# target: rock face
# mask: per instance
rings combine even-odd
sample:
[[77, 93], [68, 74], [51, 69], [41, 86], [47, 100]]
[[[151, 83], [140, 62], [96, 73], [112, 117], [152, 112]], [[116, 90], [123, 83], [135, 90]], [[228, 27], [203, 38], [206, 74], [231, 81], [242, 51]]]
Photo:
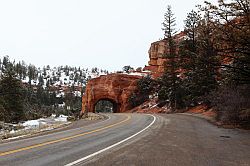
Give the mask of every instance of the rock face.
[[[101, 76], [97, 78], [89, 80], [85, 90], [85, 94], [82, 98], [82, 113], [87, 112], [95, 112], [95, 105], [101, 100], [107, 100], [113, 102], [113, 112], [123, 112], [128, 111], [129, 107], [128, 100], [130, 95], [136, 88], [137, 80], [143, 77], [140, 75], [133, 75], [121, 74], [115, 73], [117, 74], [110, 74], [105, 76]], [[152, 43], [148, 53], [149, 53], [149, 59], [148, 66], [145, 66], [144, 70], [141, 74], [150, 74], [153, 78], [157, 78], [161, 76], [164, 72], [165, 64], [168, 60], [163, 56], [168, 53], [169, 49], [168, 48], [168, 41], [164, 39], [156, 42]], [[174, 39], [177, 44], [181, 41], [187, 36], [182, 32], [174, 36]], [[145, 71], [149, 71], [149, 73], [145, 72]]]
[[108, 74], [110, 75], [101, 76], [97, 78], [89, 80], [89, 81], [86, 87], [85, 94], [82, 98], [82, 112], [83, 114], [87, 108], [88, 113], [89, 112], [95, 112], [95, 105], [101, 100], [107, 100], [113, 103], [113, 112], [124, 112], [128, 110], [129, 109], [129, 105], [128, 100], [131, 93], [136, 89], [137, 81], [139, 79], [143, 77], [139, 76], [123, 74]]
[[152, 43], [150, 48], [148, 52], [149, 53], [149, 57], [150, 59], [148, 63], [148, 66], [144, 67], [144, 70], [149, 70], [154, 78], [156, 78], [160, 76], [164, 73], [164, 66], [166, 62], [166, 58], [164, 58], [164, 56], [166, 53], [167, 42], [166, 40], [162, 40], [160, 41], [159, 41]]
[[[149, 59], [148, 66], [144, 67], [143, 71], [144, 70], [146, 70], [150, 71], [153, 78], [157, 78], [161, 76], [164, 72], [165, 64], [167, 61], [167, 60], [164, 56], [169, 52], [168, 45], [168, 41], [164, 39], [153, 43], [152, 43], [150, 48], [148, 52], [149, 54]], [[183, 32], [181, 32], [174, 36], [174, 39], [176, 43], [177, 44], [184, 40], [187, 37], [185, 33]]]

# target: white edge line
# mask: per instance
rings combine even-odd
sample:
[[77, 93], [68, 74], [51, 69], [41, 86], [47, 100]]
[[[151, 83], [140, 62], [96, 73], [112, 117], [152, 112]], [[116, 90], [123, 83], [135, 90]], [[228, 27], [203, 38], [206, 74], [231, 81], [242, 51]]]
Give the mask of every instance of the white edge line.
[[114, 144], [103, 149], [89, 155], [75, 161], [65, 165], [66, 166], [72, 166], [81, 162], [83, 162], [83, 161], [95, 156], [108, 150], [125, 142], [126, 141], [130, 140], [131, 139], [141, 133], [146, 130], [151, 126], [153, 125], [156, 119], [157, 118], [153, 115], [148, 114], [154, 118], [152, 122], [146, 127], [140, 131], [129, 137], [125, 139]]

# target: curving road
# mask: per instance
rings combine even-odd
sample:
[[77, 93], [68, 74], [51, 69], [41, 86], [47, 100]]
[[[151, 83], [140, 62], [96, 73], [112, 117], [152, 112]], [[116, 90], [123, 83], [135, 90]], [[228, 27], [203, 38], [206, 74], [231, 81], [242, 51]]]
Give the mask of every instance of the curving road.
[[137, 166], [224, 166], [250, 166], [250, 131], [235, 129], [227, 129], [219, 128], [207, 122], [206, 120], [191, 116], [182, 114], [157, 114], [153, 115], [141, 114], [108, 114], [109, 119], [96, 123], [83, 126], [70, 129], [46, 135], [0, 144], [0, 165], [27, 166], [51, 165], [70, 166], [74, 165], [107, 166], [113, 165], [122, 166], [134, 165]]
[[145, 135], [142, 139], [138, 138], [138, 140], [134, 142], [128, 142], [127, 145], [119, 149], [113, 149], [110, 153], [97, 156], [86, 164], [89, 166], [108, 166], [112, 165], [123, 166], [199, 166], [250, 166], [250, 130], [229, 129], [219, 128], [209, 123], [203, 119], [188, 115], [180, 114], [156, 114], [156, 123], [146, 132], [140, 135]]
[[83, 163], [97, 155], [116, 147], [121, 146], [126, 142], [131, 140], [138, 136], [142, 132], [148, 128], [153, 124], [155, 118], [151, 115], [135, 114], [108, 114], [109, 118], [106, 120], [93, 124], [82, 127], [36, 137], [19, 140], [0, 144], [0, 165], [9, 166], [7, 165], [25, 166], [54, 165], [71, 165]]

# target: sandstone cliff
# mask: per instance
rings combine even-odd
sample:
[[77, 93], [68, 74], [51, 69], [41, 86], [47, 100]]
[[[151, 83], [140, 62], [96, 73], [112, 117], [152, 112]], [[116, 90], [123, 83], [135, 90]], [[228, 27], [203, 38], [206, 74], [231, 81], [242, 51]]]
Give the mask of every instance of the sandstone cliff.
[[[147, 70], [150, 71], [153, 78], [157, 78], [161, 76], [164, 72], [165, 64], [167, 61], [167, 60], [164, 56], [168, 53], [169, 49], [168, 48], [168, 41], [164, 39], [163, 40], [157, 41], [152, 43], [148, 52], [149, 56], [149, 59], [148, 66], [145, 66], [143, 70]], [[184, 40], [187, 36], [186, 36], [185, 32], [181, 32], [174, 36], [174, 39], [177, 44]]]

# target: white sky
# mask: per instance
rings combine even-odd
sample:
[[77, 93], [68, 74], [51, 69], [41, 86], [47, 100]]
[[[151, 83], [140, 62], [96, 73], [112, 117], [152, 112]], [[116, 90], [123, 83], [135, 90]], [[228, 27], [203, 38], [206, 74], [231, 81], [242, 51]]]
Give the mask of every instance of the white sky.
[[196, 4], [202, 4], [204, 0], [0, 0], [0, 54], [1, 60], [4, 55], [9, 55], [11, 59], [22, 60], [40, 67], [47, 65], [55, 66], [64, 65], [78, 66], [91, 68], [96, 67], [110, 70], [108, 71], [121, 70], [124, 65], [130, 65], [133, 67], [137, 67], [146, 65], [149, 58], [147, 53], [151, 43], [163, 37], [162, 26], [163, 18], [167, 5], [171, 5], [177, 19], [177, 30], [183, 30], [183, 21], [186, 17], [187, 13], [194, 9]]

